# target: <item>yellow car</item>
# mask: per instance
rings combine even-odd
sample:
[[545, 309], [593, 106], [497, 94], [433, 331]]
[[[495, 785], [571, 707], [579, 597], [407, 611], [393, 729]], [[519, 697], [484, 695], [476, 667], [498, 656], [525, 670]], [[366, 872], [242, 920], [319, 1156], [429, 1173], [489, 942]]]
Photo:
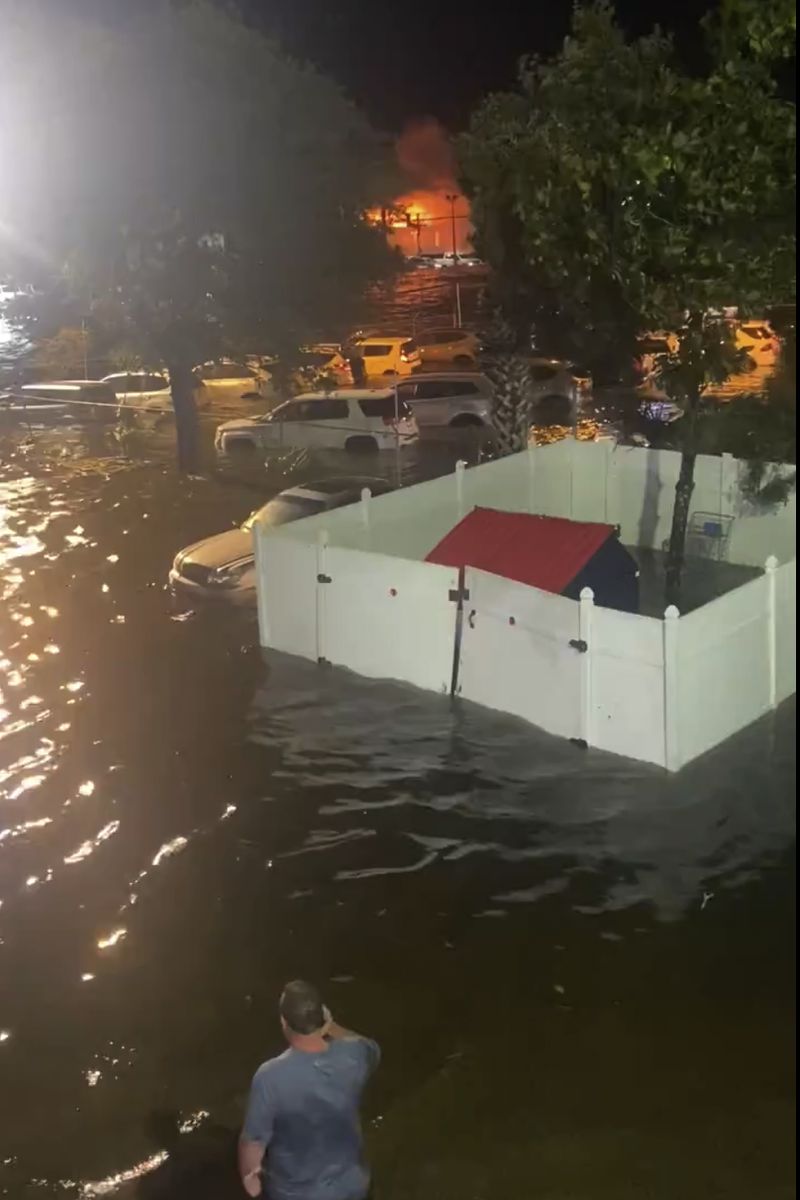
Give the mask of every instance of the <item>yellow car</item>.
[[737, 350], [745, 350], [756, 366], [773, 365], [777, 359], [780, 349], [780, 341], [768, 322], [756, 319], [735, 322], [733, 328]]
[[475, 366], [479, 351], [479, 341], [475, 334], [463, 329], [451, 328], [418, 333], [415, 337], [423, 364], [432, 363], [452, 363], [460, 369], [464, 369]]

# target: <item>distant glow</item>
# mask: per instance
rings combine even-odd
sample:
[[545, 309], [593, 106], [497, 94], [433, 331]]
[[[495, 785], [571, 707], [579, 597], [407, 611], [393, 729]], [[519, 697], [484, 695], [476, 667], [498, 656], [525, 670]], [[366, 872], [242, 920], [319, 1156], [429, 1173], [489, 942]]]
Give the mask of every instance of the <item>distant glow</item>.
[[81, 981], [86, 982], [91, 981], [95, 979], [95, 975], [89, 972], [81, 973]]
[[11, 1035], [10, 1030], [0, 1029], [0, 1043], [6, 1042], [10, 1039]]
[[179, 835], [171, 841], [162, 845], [152, 860], [152, 865], [156, 866], [165, 858], [179, 851], [186, 846], [188, 839]]
[[82, 796], [91, 796], [95, 790], [95, 785], [93, 781], [87, 780], [80, 784], [78, 791]]
[[44, 817], [39, 819], [23, 822], [10, 828], [0, 829], [0, 842], [8, 838], [13, 838], [21, 835], [34, 828], [40, 828], [52, 823], [52, 818]]
[[205, 1120], [209, 1117], [210, 1113], [206, 1110], [200, 1110], [191, 1114], [180, 1123], [179, 1129], [182, 1134], [192, 1132]]
[[73, 680], [64, 685], [66, 690], [73, 693], [80, 691], [85, 685], [83, 681], [79, 680]]
[[121, 940], [125, 938], [127, 934], [127, 930], [123, 927], [119, 927], [104, 937], [98, 939], [97, 944], [98, 949], [104, 949], [112, 947], [118, 944]]
[[87, 1084], [91, 1087], [96, 1085], [103, 1073], [98, 1069], [91, 1069], [84, 1072]]
[[81, 861], [93, 853], [96, 848], [115, 833], [119, 827], [120, 822], [116, 820], [109, 823], [98, 832], [94, 839], [90, 839], [83, 842], [77, 850], [63, 860], [65, 864], [74, 864]]
[[20, 782], [18, 786], [10, 793], [10, 799], [16, 799], [25, 792], [32, 790], [40, 786], [44, 781], [46, 777], [44, 774], [37, 774], [28, 776]]
[[102, 1181], [84, 1183], [81, 1189], [81, 1195], [86, 1197], [103, 1196], [111, 1194], [123, 1184], [139, 1178], [155, 1170], [168, 1158], [167, 1150], [162, 1150], [132, 1167], [115, 1175], [107, 1177]]

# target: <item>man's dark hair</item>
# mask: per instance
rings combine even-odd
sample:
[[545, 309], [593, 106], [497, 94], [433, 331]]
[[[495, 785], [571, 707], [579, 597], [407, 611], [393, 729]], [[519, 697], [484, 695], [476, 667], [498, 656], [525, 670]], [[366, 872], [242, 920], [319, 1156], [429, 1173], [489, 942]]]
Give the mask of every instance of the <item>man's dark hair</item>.
[[295, 980], [286, 984], [281, 996], [279, 1006], [280, 1015], [293, 1032], [303, 1035], [314, 1033], [322, 1027], [325, 1021], [322, 998], [318, 990], [310, 983], [300, 980]]

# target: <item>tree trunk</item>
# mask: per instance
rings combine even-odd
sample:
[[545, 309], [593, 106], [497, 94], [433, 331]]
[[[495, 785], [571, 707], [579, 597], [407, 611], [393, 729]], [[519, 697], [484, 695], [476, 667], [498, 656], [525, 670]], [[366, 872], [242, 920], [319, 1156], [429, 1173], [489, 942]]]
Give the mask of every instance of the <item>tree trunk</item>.
[[498, 453], [500, 457], [526, 449], [532, 416], [532, 407], [530, 391], [530, 374], [527, 362], [513, 354], [494, 356], [484, 369], [492, 385], [492, 421]]
[[700, 400], [698, 391], [688, 401], [685, 418], [681, 422], [683, 438], [678, 481], [675, 485], [675, 497], [672, 513], [672, 527], [669, 531], [669, 544], [667, 551], [666, 585], [664, 589], [664, 598], [668, 605], [673, 604], [680, 607], [680, 587], [686, 552], [686, 530], [688, 526], [688, 514], [694, 489], [694, 465], [697, 461], [697, 444], [696, 440], [697, 416]]
[[195, 380], [190, 367], [184, 364], [167, 363], [171, 388], [171, 395], [176, 425], [177, 465], [180, 472], [189, 473], [197, 470], [199, 462], [199, 436], [197, 412], [194, 393]]
[[666, 604], [679, 606], [681, 584], [685, 555], [685, 546], [691, 499], [694, 487], [694, 472], [697, 455], [694, 446], [694, 412], [689, 412], [686, 419], [691, 422], [688, 445], [682, 454], [679, 476], [676, 486], [671, 530], [667, 555], [665, 597]]

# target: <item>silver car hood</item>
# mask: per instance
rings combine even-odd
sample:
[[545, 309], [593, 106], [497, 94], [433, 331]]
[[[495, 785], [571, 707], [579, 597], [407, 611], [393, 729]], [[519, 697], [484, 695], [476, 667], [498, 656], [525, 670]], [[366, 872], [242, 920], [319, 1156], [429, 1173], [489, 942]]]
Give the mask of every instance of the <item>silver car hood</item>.
[[217, 433], [224, 432], [230, 432], [242, 429], [248, 429], [265, 423], [257, 418], [237, 418], [221, 423], [217, 428]]
[[232, 529], [203, 540], [180, 552], [181, 561], [191, 561], [214, 570], [254, 557], [252, 532], [239, 529]]

